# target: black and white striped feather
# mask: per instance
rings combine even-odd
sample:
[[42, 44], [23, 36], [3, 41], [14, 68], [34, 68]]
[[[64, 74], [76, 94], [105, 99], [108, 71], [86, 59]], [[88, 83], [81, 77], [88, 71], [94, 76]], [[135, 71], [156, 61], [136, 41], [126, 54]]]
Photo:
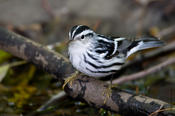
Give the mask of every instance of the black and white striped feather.
[[76, 69], [85, 74], [89, 76], [96, 77], [104, 77], [113, 74], [119, 70], [120, 70], [123, 65], [128, 57], [132, 54], [140, 50], [142, 50], [155, 47], [159, 47], [163, 45], [163, 42], [159, 41], [157, 38], [153, 37], [146, 37], [135, 40], [129, 40], [126, 38], [122, 37], [116, 38], [108, 37], [101, 35], [97, 34], [92, 30], [88, 27], [83, 25], [77, 25], [79, 26], [75, 26], [70, 30], [69, 35], [69, 41], [70, 39], [68, 50], [69, 58], [72, 64]]

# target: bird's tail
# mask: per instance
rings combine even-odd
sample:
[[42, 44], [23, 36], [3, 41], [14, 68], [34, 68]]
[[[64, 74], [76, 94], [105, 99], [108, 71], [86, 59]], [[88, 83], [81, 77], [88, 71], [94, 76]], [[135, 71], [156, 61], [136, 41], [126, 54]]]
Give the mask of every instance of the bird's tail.
[[134, 42], [130, 45], [132, 46], [132, 45], [134, 46], [130, 48], [130, 49], [127, 53], [127, 57], [128, 57], [132, 54], [138, 51], [151, 48], [160, 47], [164, 45], [164, 42], [163, 42], [158, 39], [154, 37], [143, 37], [138, 40], [132, 41]]

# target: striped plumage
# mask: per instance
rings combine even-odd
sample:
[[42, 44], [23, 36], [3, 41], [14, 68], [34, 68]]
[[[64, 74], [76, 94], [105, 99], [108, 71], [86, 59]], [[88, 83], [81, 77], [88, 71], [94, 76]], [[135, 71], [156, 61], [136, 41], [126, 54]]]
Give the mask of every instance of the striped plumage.
[[129, 40], [125, 38], [118, 38], [106, 37], [102, 35], [97, 34], [92, 30], [88, 27], [83, 25], [77, 25], [79, 26], [75, 26], [70, 30], [69, 34], [69, 38], [70, 42], [69, 43], [68, 50], [69, 58], [73, 66], [79, 71], [89, 76], [96, 77], [104, 77], [113, 74], [117, 71], [121, 69], [127, 58], [127, 57], [136, 52], [140, 50], [146, 49], [148, 48], [159, 47], [164, 44], [156, 38], [152, 37], [148, 37], [142, 38], [135, 40]]

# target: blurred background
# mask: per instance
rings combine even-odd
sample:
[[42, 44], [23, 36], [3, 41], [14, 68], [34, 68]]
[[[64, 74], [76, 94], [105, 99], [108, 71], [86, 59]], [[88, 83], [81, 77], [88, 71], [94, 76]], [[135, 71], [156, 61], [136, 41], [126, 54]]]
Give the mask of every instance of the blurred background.
[[[68, 36], [69, 29], [73, 26], [79, 24], [87, 25], [93, 29], [98, 33], [106, 35], [116, 36], [137, 37], [143, 35], [150, 35], [159, 37], [168, 44], [175, 42], [175, 0], [0, 0], [0, 26], [7, 28], [19, 34], [29, 38], [46, 46], [49, 45], [53, 45], [57, 42], [58, 44], [53, 48], [57, 51], [67, 56], [66, 50], [67, 46]], [[56, 79], [34, 66], [34, 65], [21, 60], [1, 50], [0, 51], [0, 116], [15, 116], [30, 115], [49, 100], [52, 96], [62, 92], [61, 85]], [[175, 63], [162, 69], [159, 72], [148, 75], [143, 79], [125, 83], [120, 86], [122, 88], [132, 92], [146, 95], [155, 98], [160, 99], [172, 104], [175, 104]], [[70, 98], [64, 94], [62, 98], [58, 98], [58, 102], [41, 111], [38, 115], [47, 116], [47, 115], [74, 116], [86, 116], [90, 115], [101, 116], [117, 116], [119, 115], [102, 109], [96, 109], [87, 105], [88, 104]], [[162, 54], [155, 59], [151, 59], [138, 65], [137, 67], [133, 67], [126, 70], [123, 75], [134, 73], [148, 68], [165, 61], [169, 58], [173, 58], [175, 56], [175, 52], [171, 51], [166, 54]], [[132, 57], [128, 60], [132, 61], [136, 57]], [[143, 53], [152, 51], [151, 50], [143, 52]], [[137, 56], [141, 56], [139, 53]]]

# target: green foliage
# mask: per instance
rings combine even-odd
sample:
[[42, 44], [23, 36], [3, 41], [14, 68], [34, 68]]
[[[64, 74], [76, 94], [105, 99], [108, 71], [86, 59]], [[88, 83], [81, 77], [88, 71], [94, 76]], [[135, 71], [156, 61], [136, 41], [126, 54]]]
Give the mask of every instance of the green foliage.
[[13, 89], [10, 91], [14, 93], [13, 96], [8, 99], [8, 102], [14, 103], [17, 108], [22, 108], [24, 104], [26, 104], [28, 99], [36, 92], [36, 88], [32, 86], [30, 86], [26, 84], [22, 83], [24, 84], [21, 84], [13, 88]]
[[8, 59], [12, 57], [13, 56], [8, 53], [4, 51], [0, 50], [0, 64], [7, 60]]

